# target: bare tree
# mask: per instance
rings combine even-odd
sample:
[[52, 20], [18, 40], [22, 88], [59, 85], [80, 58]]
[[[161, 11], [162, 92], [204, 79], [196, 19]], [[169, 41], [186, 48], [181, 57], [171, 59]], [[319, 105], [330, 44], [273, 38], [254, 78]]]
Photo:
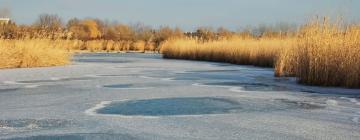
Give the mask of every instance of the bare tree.
[[57, 15], [45, 14], [41, 14], [43, 15], [40, 15], [38, 19], [35, 23], [35, 26], [40, 28], [43, 29], [52, 30], [50, 31], [59, 30], [61, 27], [62, 29], [62, 22], [61, 18]]
[[137, 24], [133, 24], [129, 26], [135, 31], [135, 40], [142, 40], [146, 42], [151, 41], [153, 39], [154, 33], [154, 32], [150, 26], [146, 26], [145, 24], [141, 23], [135, 23]]

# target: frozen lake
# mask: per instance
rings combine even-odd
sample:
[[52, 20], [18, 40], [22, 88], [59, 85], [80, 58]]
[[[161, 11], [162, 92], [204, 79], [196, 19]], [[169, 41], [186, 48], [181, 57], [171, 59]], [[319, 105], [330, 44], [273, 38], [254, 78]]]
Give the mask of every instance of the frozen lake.
[[57, 67], [22, 69], [12, 69], [0, 70], [0, 139], [11, 140], [49, 140], [53, 139], [84, 140], [111, 139], [118, 140], [203, 140], [275, 139], [292, 140], [315, 140], [319, 139], [334, 140], [360, 140], [360, 90], [335, 88], [324, 88], [298, 85], [293, 78], [274, 78], [272, 69], [217, 63], [162, 59], [161, 55], [155, 54], [139, 54], [135, 53], [121, 54], [100, 54], [87, 54], [75, 55], [73, 65]]

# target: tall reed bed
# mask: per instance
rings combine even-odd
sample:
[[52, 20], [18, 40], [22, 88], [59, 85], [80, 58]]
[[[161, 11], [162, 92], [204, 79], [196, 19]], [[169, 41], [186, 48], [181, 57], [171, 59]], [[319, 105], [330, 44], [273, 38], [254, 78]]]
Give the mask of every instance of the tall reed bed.
[[92, 40], [88, 41], [74, 40], [64, 40], [57, 42], [60, 44], [67, 44], [62, 46], [64, 47], [70, 51], [79, 51], [100, 52], [114, 52], [133, 51], [137, 51], [142, 52], [149, 51], [153, 51], [157, 50], [153, 43], [149, 43], [142, 41], [135, 41], [137, 42], [129, 41], [123, 41], [103, 40]]
[[69, 52], [61, 47], [64, 44], [59, 44], [54, 41], [48, 40], [0, 40], [0, 68], [17, 68], [34, 67], [55, 66], [69, 64], [71, 56]]
[[101, 40], [82, 41], [80, 40], [66, 40], [60, 39], [56, 40], [46, 39], [20, 39], [12, 40], [0, 39], [0, 68], [13, 68], [36, 67], [51, 66], [64, 65], [69, 63], [71, 58], [71, 53], [74, 52], [84, 51], [91, 52], [110, 52], [133, 51], [137, 51], [141, 52], [150, 51], [156, 51], [154, 44], [141, 41], [131, 42], [133, 41], [123, 41]]
[[281, 51], [286, 48], [294, 46], [295, 40], [291, 38], [282, 39], [278, 38], [249, 39], [235, 38], [225, 40], [221, 40], [206, 42], [201, 41], [194, 39], [179, 39], [166, 41], [161, 47], [161, 51], [166, 59], [167, 58], [187, 59], [194, 60], [201, 60], [208, 61], [225, 62], [237, 64], [253, 65], [258, 66], [269, 67], [273, 67]]
[[312, 22], [302, 27], [297, 38], [297, 46], [289, 48], [282, 53], [276, 66], [276, 76], [294, 76], [298, 77], [300, 83], [312, 85], [329, 86], [340, 86], [353, 88], [360, 87], [360, 26], [358, 25], [341, 26], [340, 24], [336, 24], [330, 23], [326, 20], [322, 21], [318, 21]]
[[272, 38], [244, 39], [234, 38], [229, 40], [225, 40], [205, 42], [199, 41], [195, 39], [185, 39], [169, 40], [162, 45], [162, 52], [165, 58], [169, 58], [227, 62], [237, 64], [248, 64], [258, 66], [275, 67], [275, 76], [292, 76], [296, 77], [300, 83], [312, 85], [327, 86], [338, 86], [352, 88], [360, 88], [360, 25], [350, 25], [346, 26], [338, 24], [331, 23], [326, 20], [322, 21], [315, 21], [305, 25], [297, 32], [295, 37], [283, 38]]

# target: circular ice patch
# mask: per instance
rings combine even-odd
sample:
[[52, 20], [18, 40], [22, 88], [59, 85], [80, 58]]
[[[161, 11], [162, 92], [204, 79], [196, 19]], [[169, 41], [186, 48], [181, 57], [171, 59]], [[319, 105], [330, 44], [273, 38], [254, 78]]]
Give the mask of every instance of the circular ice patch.
[[190, 115], [213, 114], [220, 114], [229, 113], [234, 110], [238, 110], [242, 108], [239, 103], [228, 99], [220, 98], [201, 97], [199, 98], [172, 98], [156, 99], [142, 100], [138, 100], [119, 102], [115, 102], [110, 104], [103, 108], [97, 110], [97, 113], [102, 114], [116, 114], [128, 116], [162, 116], [185, 115]]
[[219, 114], [224, 114], [246, 112], [264, 112], [279, 111], [293, 109], [319, 109], [324, 107], [319, 105], [302, 101], [296, 101], [284, 99], [272, 99], [266, 100], [262, 99], [240, 98], [235, 100], [231, 99], [215, 97], [190, 97], [186, 98], [166, 98], [156, 99], [134, 100], [130, 100], [114, 102], [103, 102], [95, 107], [86, 111], [89, 114], [96, 115], [109, 115], [132, 116], [155, 116], [153, 117], [162, 116], [179, 116], [196, 115]]

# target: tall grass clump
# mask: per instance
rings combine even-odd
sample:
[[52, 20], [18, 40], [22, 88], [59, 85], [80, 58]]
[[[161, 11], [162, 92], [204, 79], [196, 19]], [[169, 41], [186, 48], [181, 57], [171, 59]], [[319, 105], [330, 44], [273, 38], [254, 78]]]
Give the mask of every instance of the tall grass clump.
[[23, 68], [34, 67], [55, 66], [64, 65], [69, 63], [71, 58], [69, 52], [62, 47], [64, 44], [55, 43], [55, 41], [49, 40], [42, 40], [39, 39], [35, 40], [0, 40], [0, 68]]
[[360, 25], [351, 25], [345, 26], [335, 23], [331, 23], [327, 20], [323, 20], [321, 21], [317, 20], [302, 27], [297, 38], [297, 45], [284, 50], [277, 62], [275, 71], [277, 76], [294, 76], [298, 77], [299, 82], [304, 84], [326, 86], [339, 86], [352, 88], [356, 88], [360, 87]]
[[213, 41], [204, 41], [206, 42], [200, 40], [187, 38], [188, 39], [181, 39], [171, 40], [167, 41], [161, 45], [161, 51], [163, 54], [164, 58], [186, 59], [195, 60], [213, 61], [220, 62], [226, 62], [236, 64], [240, 64], [260, 66], [267, 67], [273, 67], [280, 52], [285, 48], [294, 46], [295, 41], [291, 38], [250, 38], [244, 39], [242, 38], [234, 37], [230, 39], [217, 40]]

